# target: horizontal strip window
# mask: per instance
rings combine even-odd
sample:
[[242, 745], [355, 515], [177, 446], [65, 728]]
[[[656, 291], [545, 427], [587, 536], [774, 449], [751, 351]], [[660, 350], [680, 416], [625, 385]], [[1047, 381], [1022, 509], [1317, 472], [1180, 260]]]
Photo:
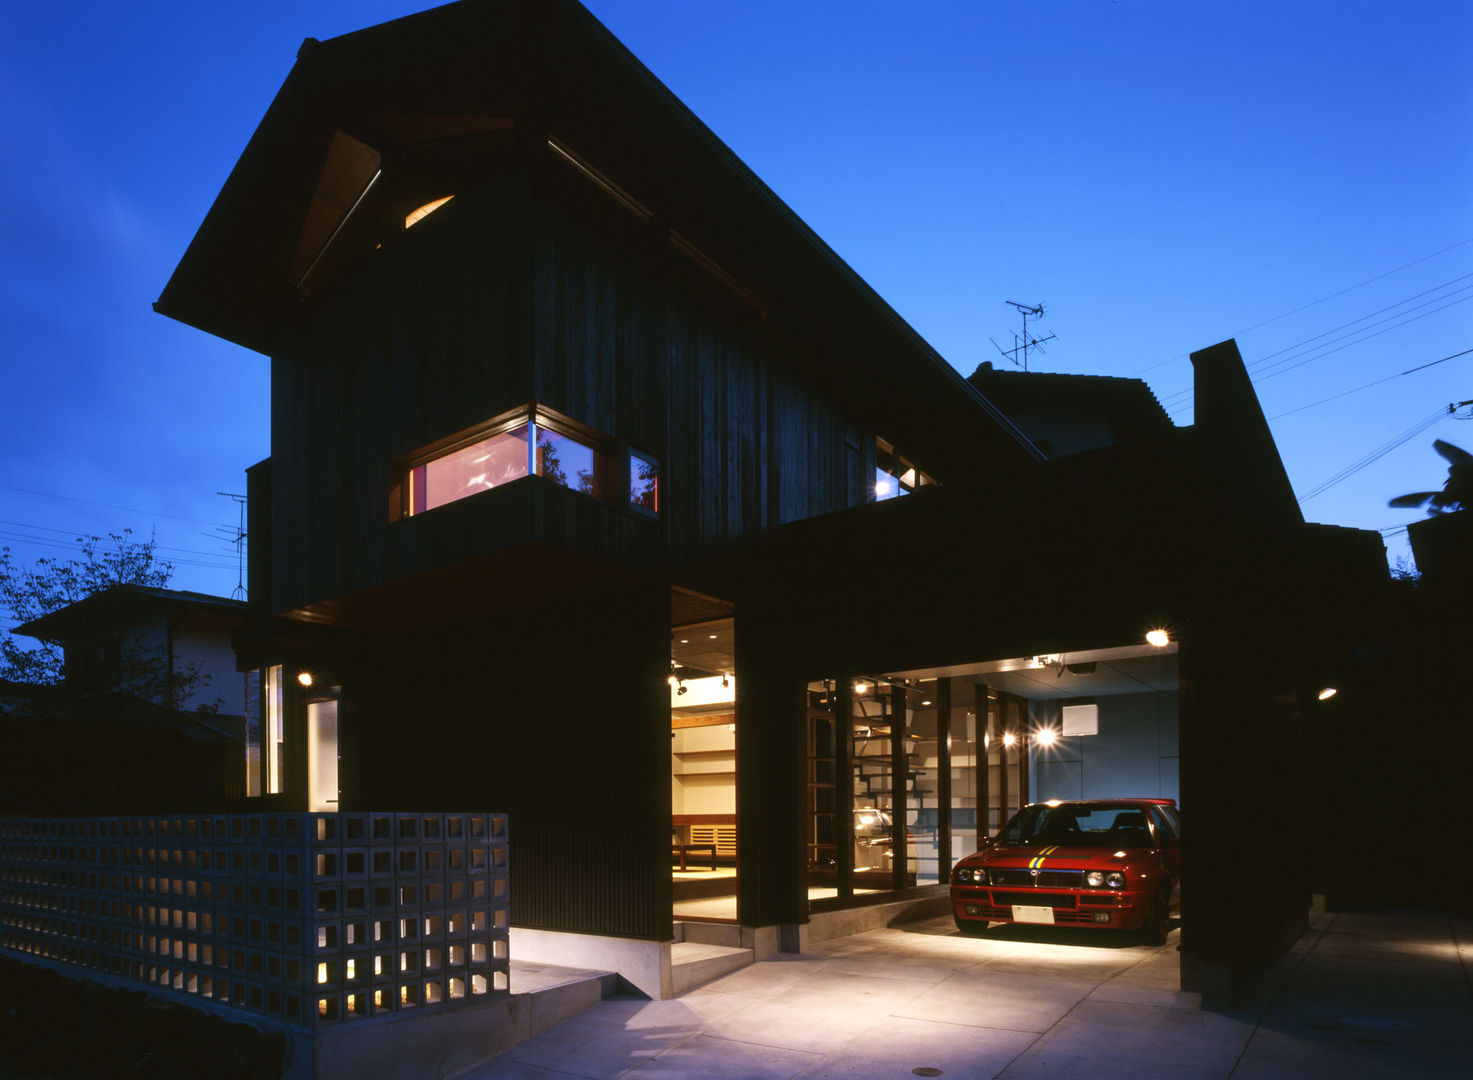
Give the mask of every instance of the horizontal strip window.
[[532, 405], [504, 414], [482, 427], [414, 457], [395, 472], [395, 482], [390, 498], [390, 518], [412, 517], [533, 475], [604, 501], [624, 501], [648, 514], [658, 515], [660, 462], [651, 456], [632, 452], [629, 456], [628, 488], [618, 480], [616, 465], [622, 457], [614, 441], [544, 407]]

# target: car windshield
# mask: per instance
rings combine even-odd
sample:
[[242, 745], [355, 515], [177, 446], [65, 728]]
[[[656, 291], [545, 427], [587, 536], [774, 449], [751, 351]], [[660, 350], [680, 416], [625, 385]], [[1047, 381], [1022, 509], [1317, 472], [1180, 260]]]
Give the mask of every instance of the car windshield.
[[1152, 847], [1145, 809], [1139, 806], [1062, 803], [1058, 805], [1034, 805], [1026, 807], [1013, 817], [996, 838], [998, 845], [1061, 845], [1111, 848]]

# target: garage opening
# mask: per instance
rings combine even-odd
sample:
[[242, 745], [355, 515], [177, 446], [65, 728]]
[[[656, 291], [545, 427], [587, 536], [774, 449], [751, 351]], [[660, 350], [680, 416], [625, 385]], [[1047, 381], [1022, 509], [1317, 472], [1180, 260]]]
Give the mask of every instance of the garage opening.
[[946, 668], [817, 680], [807, 684], [807, 812], [805, 842], [810, 908], [815, 911], [873, 901], [880, 894], [947, 884], [951, 866], [997, 832], [1018, 809], [1032, 801], [1135, 796], [1178, 798], [1176, 645], [1159, 648], [1147, 645], [1002, 659]]

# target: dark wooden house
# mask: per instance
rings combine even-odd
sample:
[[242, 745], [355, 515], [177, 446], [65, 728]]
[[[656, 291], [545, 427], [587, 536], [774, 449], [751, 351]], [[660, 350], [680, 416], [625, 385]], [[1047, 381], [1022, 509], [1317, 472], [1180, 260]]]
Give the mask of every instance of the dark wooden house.
[[[1247, 789], [1305, 798], [1288, 754], [1264, 755], [1262, 739], [1293, 740], [1312, 674], [1303, 654], [1265, 662], [1246, 633], [1291, 590], [1313, 590], [1316, 534], [1305, 526], [1232, 343], [1198, 354], [1198, 423], [1182, 430], [1128, 408], [1111, 414], [1110, 436], [1054, 461], [926, 343], [587, 12], [569, 0], [469, 0], [321, 43], [309, 39], [156, 305], [161, 312], [271, 358], [271, 457], [249, 469], [251, 625], [237, 637], [241, 669], [259, 672], [252, 792], [265, 805], [318, 808], [490, 806], [511, 814], [514, 923], [526, 942], [664, 948], [678, 898], [666, 836], [699, 861], [690, 827], [734, 826], [712, 857], [735, 871], [730, 919], [758, 940], [801, 947], [804, 926], [828, 909], [943, 898], [948, 866], [1029, 795], [1035, 715], [1008, 673], [1084, 655], [1171, 698], [1172, 730], [1180, 729], [1180, 793], [1192, 830], [1183, 946], [1200, 971], [1244, 975], [1301, 925], [1313, 883], [1292, 857], [1273, 855], [1253, 911], [1238, 910], [1225, 887], [1248, 869], [1232, 824]], [[701, 769], [727, 752], [730, 811], [677, 813], [672, 790], [704, 791]], [[700, 712], [680, 703], [696, 678], [735, 683], [734, 699]], [[671, 750], [683, 727], [730, 730], [730, 751]], [[1167, 626], [1175, 642], [1164, 652], [1143, 644], [1146, 630]], [[866, 813], [874, 844], [852, 840]]]

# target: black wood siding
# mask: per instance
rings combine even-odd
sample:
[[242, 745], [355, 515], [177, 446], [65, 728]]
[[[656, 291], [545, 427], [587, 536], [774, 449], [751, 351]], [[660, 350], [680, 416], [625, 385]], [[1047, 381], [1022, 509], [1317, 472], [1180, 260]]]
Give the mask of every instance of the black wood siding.
[[[655, 227], [633, 218], [576, 174], [549, 167], [526, 173], [509, 168], [476, 192], [457, 198], [308, 303], [299, 341], [272, 361], [272, 609], [289, 610], [473, 556], [498, 538], [474, 527], [483, 514], [458, 503], [411, 522], [391, 523], [388, 496], [401, 457], [533, 400], [663, 460], [665, 549], [679, 560], [761, 528], [842, 508], [856, 494], [845, 446], [870, 442], [824, 393], [800, 379], [809, 346], [763, 320], [702, 266], [674, 250]], [[648, 568], [649, 554], [630, 551], [644, 533], [595, 528], [607, 541], [583, 553]], [[608, 509], [588, 502], [585, 513], [602, 520]]]

